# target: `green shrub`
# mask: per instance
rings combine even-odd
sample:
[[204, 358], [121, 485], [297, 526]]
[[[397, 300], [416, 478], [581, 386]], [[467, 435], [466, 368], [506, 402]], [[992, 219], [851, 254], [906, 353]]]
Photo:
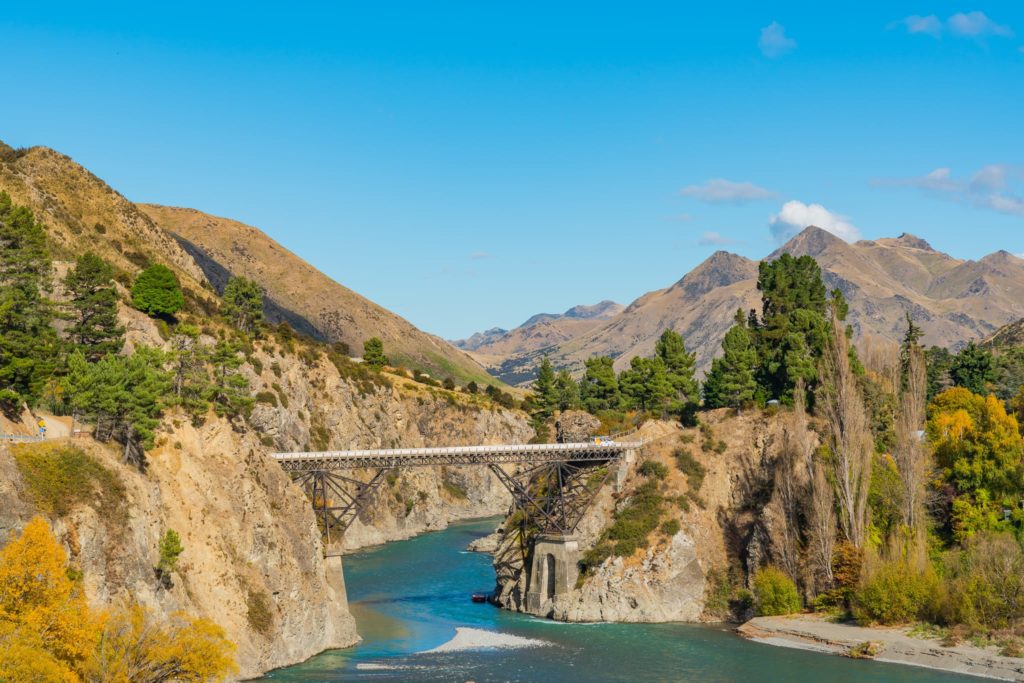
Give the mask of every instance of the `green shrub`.
[[662, 523], [661, 530], [665, 535], [671, 537], [676, 535], [680, 531], [681, 527], [680, 522], [675, 519], [670, 519]]
[[271, 603], [267, 594], [262, 591], [255, 591], [249, 590], [247, 597], [247, 619], [252, 630], [264, 635], [268, 635], [272, 628], [273, 624], [273, 615], [271, 609]]
[[790, 614], [800, 611], [802, 607], [800, 596], [792, 579], [780, 570], [774, 567], [765, 567], [755, 574], [753, 582], [753, 593], [758, 615], [769, 616]]
[[605, 538], [614, 543], [613, 553], [617, 556], [628, 556], [633, 554], [637, 549], [647, 547], [649, 534], [657, 528], [661, 518], [664, 499], [658, 491], [657, 481], [649, 480], [638, 487], [625, 506], [615, 513], [613, 524], [605, 531]]
[[943, 558], [943, 572], [946, 582], [946, 596], [942, 610], [945, 620], [950, 623], [965, 624], [973, 628], [1007, 628], [1024, 618], [1024, 553], [1019, 542], [1008, 533], [981, 532], [966, 541], [962, 550], [949, 551]]
[[638, 472], [642, 475], [646, 477], [658, 480], [663, 480], [667, 478], [668, 474], [668, 468], [663, 464], [659, 462], [651, 460], [647, 460], [640, 465]]
[[929, 568], [921, 572], [904, 561], [882, 563], [851, 597], [851, 611], [856, 620], [863, 624], [902, 624], [922, 619], [928, 619], [936, 614], [939, 597], [939, 582], [935, 574]]
[[263, 365], [259, 358], [251, 355], [248, 359], [254, 370], [257, 375], [261, 375], [263, 371]]
[[176, 570], [177, 562], [184, 549], [181, 543], [180, 536], [172, 529], [168, 529], [161, 538], [158, 545], [159, 555], [159, 559], [157, 567], [162, 572], [169, 573]]
[[168, 267], [161, 264], [154, 264], [141, 272], [137, 278], [131, 290], [133, 307], [151, 316], [159, 316], [172, 315], [180, 310], [184, 305], [184, 297], [176, 276]]
[[16, 465], [32, 499], [38, 509], [50, 515], [64, 517], [78, 504], [93, 505], [103, 518], [109, 521], [123, 521], [127, 516], [127, 509], [124, 485], [117, 474], [74, 445], [45, 444], [16, 446], [12, 450]]
[[678, 469], [686, 475], [690, 490], [696, 493], [701, 487], [706, 474], [706, 468], [697, 460], [689, 449], [681, 448], [676, 450], [674, 455]]
[[267, 391], [261, 391], [256, 394], [255, 399], [257, 403], [264, 403], [276, 408], [278, 404], [277, 396], [273, 392]]
[[453, 498], [462, 500], [468, 498], [468, 493], [465, 487], [444, 477], [442, 481], [442, 488]]

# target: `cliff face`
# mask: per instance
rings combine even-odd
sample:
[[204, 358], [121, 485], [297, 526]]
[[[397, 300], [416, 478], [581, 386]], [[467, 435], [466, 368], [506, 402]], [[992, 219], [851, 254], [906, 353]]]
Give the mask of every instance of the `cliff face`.
[[[738, 417], [723, 410], [700, 415], [711, 430], [710, 440], [696, 429], [684, 429], [670, 423], [648, 423], [640, 432], [646, 444], [618, 490], [609, 485], [602, 490], [577, 530], [581, 554], [593, 547], [613, 521], [614, 513], [627, 507], [646, 478], [638, 469], [648, 459], [665, 465], [668, 475], [659, 485], [663, 512], [662, 521], [678, 520], [680, 529], [670, 535], [662, 527], [650, 534], [648, 546], [626, 557], [611, 557], [592, 570], [567, 595], [559, 596], [541, 615], [564, 621], [666, 622], [708, 620], [706, 595], [713, 586], [714, 575], [733, 567], [748, 575], [764, 564], [776, 560], [781, 548], [781, 513], [779, 497], [775, 491], [775, 473], [786, 431], [795, 429], [790, 415], [784, 413], [770, 418], [755, 410]], [[497, 575], [496, 599], [503, 608], [525, 612], [529, 559], [522, 556], [517, 526], [499, 534], [494, 563]], [[680, 449], [689, 451], [706, 470], [698, 491], [693, 488], [689, 478], [677, 468], [675, 453]], [[711, 447], [705, 452], [700, 444], [707, 439]]]
[[[303, 660], [325, 649], [349, 646], [359, 640], [344, 595], [340, 561], [325, 562], [319, 533], [309, 500], [268, 453], [311, 448], [359, 448], [481, 443], [524, 442], [533, 435], [524, 413], [487, 408], [483, 400], [430, 388], [395, 377], [385, 381], [342, 376], [326, 356], [303, 347], [289, 352], [267, 340], [259, 341], [243, 370], [260, 399], [248, 421], [232, 424], [210, 413], [201, 427], [176, 410], [166, 414], [144, 475], [120, 462], [119, 450], [84, 438], [67, 441], [84, 449], [124, 482], [124, 518], [111, 518], [97, 500], [75, 506], [67, 515], [50, 516], [54, 529], [83, 575], [91, 602], [105, 606], [130, 597], [165, 615], [180, 610], [212, 618], [237, 644], [242, 677]], [[347, 550], [445, 527], [451, 520], [500, 513], [508, 508], [508, 496], [486, 469], [426, 468], [390, 476], [345, 538]], [[16, 465], [10, 447], [0, 451], [0, 545], [38, 510]], [[172, 588], [162, 587], [154, 572], [159, 539], [168, 528], [179, 532], [184, 549]], [[127, 318], [133, 343], [164, 344], [148, 319]], [[3, 432], [18, 431], [18, 425], [4, 425]], [[61, 432], [55, 419], [51, 435]]]
[[[94, 605], [110, 605], [132, 598], [162, 615], [180, 611], [209, 617], [223, 627], [238, 646], [237, 656], [243, 678], [304, 659], [325, 649], [349, 646], [359, 640], [343, 593], [336, 590], [341, 580], [339, 563], [328, 569], [323, 558], [318, 531], [306, 499], [277, 464], [268, 458], [251, 435], [240, 435], [222, 420], [212, 419], [198, 430], [185, 422], [161, 439], [162, 444], [150, 452], [146, 475], [121, 464], [117, 450], [79, 438], [73, 442], [113, 473], [123, 486], [123, 502], [118, 515], [97, 502], [80, 505], [51, 521], [56, 534], [65, 546], [73, 563], [83, 572], [87, 594]], [[36, 512], [33, 499], [9, 449], [0, 450], [0, 544]], [[159, 539], [168, 528], [179, 532], [184, 548], [171, 588], [163, 588], [155, 573]]]

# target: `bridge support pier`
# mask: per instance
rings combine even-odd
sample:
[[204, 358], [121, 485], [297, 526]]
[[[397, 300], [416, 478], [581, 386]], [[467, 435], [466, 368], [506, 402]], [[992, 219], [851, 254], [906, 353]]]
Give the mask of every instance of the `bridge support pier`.
[[637, 451], [634, 449], [629, 449], [624, 451], [623, 455], [618, 461], [615, 473], [614, 482], [614, 488], [617, 493], [621, 492], [626, 479], [632, 466], [636, 460], [636, 455]]
[[567, 594], [574, 589], [579, 575], [579, 548], [577, 540], [574, 536], [561, 534], [540, 534], [535, 538], [526, 597], [526, 611], [537, 616], [551, 617], [557, 597]]

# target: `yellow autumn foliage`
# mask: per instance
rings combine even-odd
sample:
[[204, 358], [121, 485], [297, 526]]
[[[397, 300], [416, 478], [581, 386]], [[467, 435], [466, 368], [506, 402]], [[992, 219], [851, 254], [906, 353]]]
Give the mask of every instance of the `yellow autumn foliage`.
[[80, 584], [69, 579], [66, 554], [53, 536], [47, 524], [42, 518], [36, 517], [27, 524], [21, 534], [0, 551], [0, 680], [38, 680], [24, 673], [34, 668], [46, 668], [52, 680], [79, 681], [78, 673], [92, 655], [99, 636], [99, 620], [91, 613]]
[[36, 516], [0, 553], [0, 682], [9, 683], [143, 683], [162, 681], [193, 683], [222, 680], [238, 670], [234, 660], [235, 646], [214, 622], [177, 613], [168, 620], [158, 620], [140, 605], [131, 604], [104, 615], [90, 610], [79, 582], [70, 579], [66, 554], [43, 519]]

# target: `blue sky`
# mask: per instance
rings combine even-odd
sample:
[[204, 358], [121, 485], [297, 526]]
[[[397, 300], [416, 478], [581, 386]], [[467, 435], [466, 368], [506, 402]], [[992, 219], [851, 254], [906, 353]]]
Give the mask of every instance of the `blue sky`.
[[770, 3], [553, 3], [174, 3], [9, 3], [0, 11], [0, 57], [5, 65], [0, 138], [12, 146], [47, 145], [72, 156], [131, 199], [191, 207], [254, 224], [331, 276], [432, 332], [453, 338], [492, 326], [514, 326], [532, 314], [610, 298], [627, 303], [644, 292], [669, 285], [720, 247], [760, 258], [804, 222], [815, 222], [849, 239], [894, 236], [906, 230], [959, 257], [976, 258], [999, 249], [1024, 253], [1024, 2], [1005, 2]]

